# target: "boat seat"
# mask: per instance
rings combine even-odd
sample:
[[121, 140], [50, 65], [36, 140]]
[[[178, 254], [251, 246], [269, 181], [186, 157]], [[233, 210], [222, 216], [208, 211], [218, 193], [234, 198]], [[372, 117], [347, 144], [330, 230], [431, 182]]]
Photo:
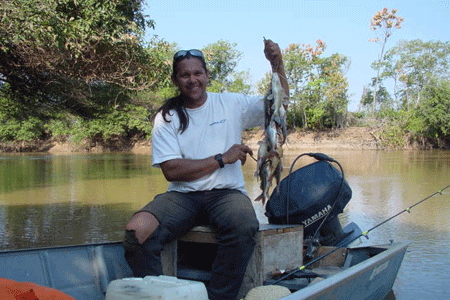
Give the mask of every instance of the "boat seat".
[[[258, 232], [256, 236], [256, 245], [251, 258], [249, 262], [239, 296], [241, 297], [254, 287], [261, 285], [270, 278], [270, 274], [274, 271], [282, 269], [291, 269], [302, 265], [303, 261], [303, 226], [299, 225], [283, 225], [261, 224]], [[203, 269], [196, 272], [191, 269], [188, 271], [182, 270], [178, 264], [180, 257], [188, 254], [182, 252], [182, 243], [189, 243], [191, 248], [195, 248], [195, 256], [193, 260], [198, 260], [199, 255], [204, 260], [200, 253], [204, 249], [211, 249], [211, 245], [217, 244], [214, 230], [208, 226], [196, 226], [180, 239], [166, 246], [162, 254], [163, 271], [165, 275], [182, 277], [186, 279], [199, 280], [208, 278]]]

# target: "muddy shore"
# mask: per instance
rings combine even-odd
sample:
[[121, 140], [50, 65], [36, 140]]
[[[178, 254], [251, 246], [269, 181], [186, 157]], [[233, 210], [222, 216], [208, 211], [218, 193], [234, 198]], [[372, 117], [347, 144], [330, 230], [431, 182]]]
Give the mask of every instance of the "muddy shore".
[[[348, 128], [338, 129], [327, 131], [316, 132], [310, 131], [295, 131], [289, 133], [286, 144], [284, 148], [285, 153], [294, 152], [298, 150], [304, 150], [309, 149], [313, 150], [324, 149], [359, 149], [374, 150], [378, 149], [376, 140], [372, 134], [370, 128], [364, 127], [350, 127]], [[46, 151], [51, 154], [88, 153], [92, 153], [113, 152], [102, 146], [94, 146], [87, 148], [79, 148], [72, 146], [68, 143], [53, 142]], [[258, 141], [262, 139], [262, 130], [252, 130], [244, 132], [243, 137], [243, 142], [256, 152], [258, 148]], [[125, 149], [122, 151], [130, 151], [139, 154], [151, 154], [151, 143], [148, 141], [135, 142], [129, 149]]]

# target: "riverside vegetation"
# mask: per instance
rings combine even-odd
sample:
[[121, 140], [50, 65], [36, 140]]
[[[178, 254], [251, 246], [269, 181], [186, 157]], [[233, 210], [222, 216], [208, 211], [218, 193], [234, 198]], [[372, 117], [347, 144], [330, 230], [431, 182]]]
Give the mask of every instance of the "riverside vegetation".
[[[179, 46], [156, 36], [147, 41], [143, 40], [145, 31], [154, 28], [154, 21], [142, 13], [143, 0], [96, 1], [92, 0], [33, 0], [29, 1], [9, 0], [0, 2], [0, 152], [46, 152], [57, 143], [70, 145], [71, 151], [128, 151], [136, 144], [149, 142], [152, 126], [152, 115], [165, 99], [176, 93], [171, 84], [171, 58]], [[359, 112], [348, 112], [348, 83], [345, 75], [350, 66], [350, 58], [338, 53], [325, 56], [326, 42], [317, 39], [316, 45], [293, 43], [283, 50], [285, 69], [291, 90], [287, 123], [289, 132], [335, 135], [350, 127], [366, 128], [378, 149], [409, 149], [450, 148], [450, 41], [399, 41], [393, 48], [386, 48], [386, 43], [394, 30], [400, 30], [403, 19], [397, 15], [397, 11], [385, 9], [375, 13], [370, 27], [378, 36], [374, 41], [382, 44], [382, 52], [372, 65], [377, 75], [370, 79], [361, 98]], [[265, 93], [270, 83], [269, 73], [253, 88], [249, 83], [249, 72], [236, 72], [236, 67], [243, 54], [236, 49], [237, 44], [224, 40], [203, 47], [211, 76], [208, 90], [214, 92]], [[387, 84], [394, 86], [392, 91], [386, 88]]]

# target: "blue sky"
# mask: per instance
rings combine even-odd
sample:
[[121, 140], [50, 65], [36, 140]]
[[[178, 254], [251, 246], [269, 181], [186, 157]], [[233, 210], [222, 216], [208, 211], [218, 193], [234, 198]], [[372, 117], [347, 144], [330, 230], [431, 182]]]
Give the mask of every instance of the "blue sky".
[[400, 40], [422, 39], [424, 41], [435, 40], [450, 41], [450, 0], [371, 1], [329, 0], [220, 0], [146, 0], [145, 13], [156, 22], [155, 30], [149, 30], [146, 36], [157, 35], [167, 41], [177, 43], [181, 49], [201, 48], [222, 39], [237, 44], [236, 49], [244, 53], [237, 70], [249, 70], [253, 84], [263, 77], [264, 73], [270, 71], [270, 64], [265, 59], [263, 52], [263, 36], [278, 43], [283, 50], [291, 43], [316, 45], [315, 40], [322, 39], [328, 47], [322, 56], [327, 57], [335, 53], [346, 55], [351, 61], [350, 68], [346, 75], [349, 83], [350, 111], [357, 111], [363, 88], [376, 74], [370, 65], [377, 59], [381, 49], [379, 44], [367, 41], [377, 36], [369, 29], [371, 17], [384, 7], [398, 9], [397, 15], [405, 19], [401, 29], [396, 30], [388, 42], [387, 49], [391, 48]]

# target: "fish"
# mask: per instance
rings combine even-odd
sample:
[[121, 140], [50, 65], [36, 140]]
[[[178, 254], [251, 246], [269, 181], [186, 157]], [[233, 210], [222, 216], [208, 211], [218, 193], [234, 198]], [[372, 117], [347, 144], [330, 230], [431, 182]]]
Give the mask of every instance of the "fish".
[[274, 177], [276, 181], [276, 192], [279, 193], [279, 185], [281, 178], [281, 173], [283, 168], [281, 159], [282, 157], [282, 148], [280, 147], [278, 151], [276, 151], [277, 156], [275, 154], [272, 158], [270, 172], [269, 178], [269, 182], [273, 182], [272, 181]]
[[263, 159], [260, 167], [257, 171], [260, 179], [260, 188], [262, 192], [255, 200], [256, 201], [261, 201], [263, 206], [269, 197], [269, 190], [271, 185], [271, 181], [269, 179], [271, 170], [270, 169], [270, 160], [266, 158], [267, 159]]
[[277, 129], [274, 123], [272, 122], [266, 127], [265, 131], [265, 135], [267, 140], [268, 146], [268, 151], [275, 150], [278, 148], [278, 136]]
[[272, 108], [273, 112], [271, 116], [271, 122], [276, 123], [281, 130], [282, 141], [281, 144], [285, 143], [287, 136], [286, 114], [285, 105], [287, 105], [286, 100], [286, 96], [281, 84], [281, 82], [278, 73], [273, 72], [272, 77], [272, 91], [273, 101]]
[[273, 179], [275, 179], [277, 184], [276, 191], [279, 192], [279, 185], [281, 177], [281, 173], [283, 168], [282, 163], [283, 150], [282, 147], [285, 144], [287, 136], [286, 113], [285, 105], [287, 105], [285, 92], [282, 87], [280, 78], [278, 73], [273, 72], [271, 84], [264, 98], [264, 130], [263, 139], [258, 142], [259, 146], [257, 164], [255, 175], [260, 182], [261, 193], [254, 201], [261, 201], [263, 206], [269, 197], [269, 191], [272, 185]]
[[267, 139], [264, 139], [258, 142], [259, 146], [257, 160], [257, 167], [254, 175], [258, 178], [259, 174], [259, 170], [261, 169], [263, 162], [264, 158], [268, 153], [268, 143]]
[[[261, 201], [263, 205], [269, 197], [269, 191], [274, 177], [276, 179], [277, 187], [277, 192], [279, 192], [279, 188], [278, 188], [281, 177], [282, 165], [281, 161], [282, 151], [278, 150], [272, 150], [267, 152], [265, 145], [267, 145], [267, 141], [260, 144], [264, 148], [261, 152], [266, 154], [263, 156], [258, 156], [257, 166], [257, 170], [254, 174], [260, 179], [260, 188], [262, 192], [254, 201]], [[258, 150], [258, 154], [261, 153]]]

